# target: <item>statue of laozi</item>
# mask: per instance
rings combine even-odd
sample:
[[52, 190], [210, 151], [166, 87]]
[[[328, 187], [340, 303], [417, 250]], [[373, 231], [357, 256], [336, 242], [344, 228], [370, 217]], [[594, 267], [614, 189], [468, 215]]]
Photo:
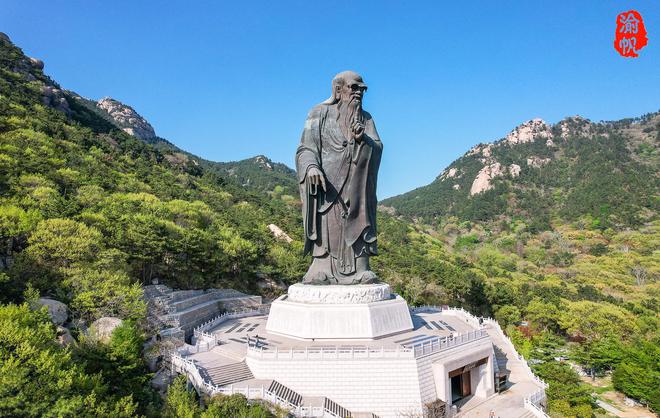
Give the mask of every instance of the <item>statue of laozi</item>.
[[305, 238], [304, 255], [311, 254], [313, 261], [302, 281], [307, 284], [363, 284], [377, 282], [377, 276], [369, 268], [369, 257], [377, 254], [376, 208], [377, 204], [376, 190], [382, 147], [372, 116], [362, 109], [362, 100], [367, 87], [360, 75], [350, 70], [336, 75], [332, 81], [332, 94], [329, 99], [313, 108], [308, 115], [296, 156], [296, 166], [302, 203]]

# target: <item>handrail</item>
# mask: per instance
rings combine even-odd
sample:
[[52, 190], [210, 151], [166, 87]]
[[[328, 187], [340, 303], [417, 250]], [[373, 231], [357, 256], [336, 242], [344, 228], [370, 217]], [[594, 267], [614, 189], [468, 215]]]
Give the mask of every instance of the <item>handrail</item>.
[[524, 407], [531, 412], [538, 418], [550, 418], [544, 411], [541, 402], [546, 399], [545, 390], [541, 389], [524, 398]]
[[482, 329], [447, 337], [437, 337], [431, 340], [405, 347], [399, 345], [387, 347], [356, 346], [344, 347], [340, 346], [326, 347], [311, 347], [297, 348], [293, 347], [286, 349], [277, 347], [270, 349], [254, 344], [248, 344], [247, 351], [247, 356], [252, 358], [293, 359], [313, 360], [324, 359], [384, 358], [418, 358], [429, 355], [468, 343], [488, 336], [487, 331]]
[[519, 354], [510, 338], [506, 335], [497, 321], [491, 318], [483, 318], [482, 321], [484, 325], [489, 324], [495, 328], [501, 335], [506, 344], [507, 344], [513, 353], [515, 353], [518, 358], [521, 362], [526, 372], [531, 376], [534, 381], [540, 385], [545, 389], [548, 388], [548, 384], [536, 375], [532, 370], [523, 355]]

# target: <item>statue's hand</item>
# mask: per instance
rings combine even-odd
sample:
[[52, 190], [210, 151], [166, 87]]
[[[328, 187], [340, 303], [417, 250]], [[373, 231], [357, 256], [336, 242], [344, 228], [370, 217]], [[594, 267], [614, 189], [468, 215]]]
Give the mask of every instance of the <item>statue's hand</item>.
[[308, 169], [307, 173], [307, 177], [309, 181], [313, 184], [318, 186], [320, 185], [325, 192], [326, 189], [325, 177], [321, 170], [317, 167], [312, 166]]
[[364, 133], [365, 128], [364, 124], [360, 121], [359, 120], [355, 120], [352, 125], [351, 127], [352, 135], [353, 133], [353, 138], [359, 143], [362, 139], [362, 137]]

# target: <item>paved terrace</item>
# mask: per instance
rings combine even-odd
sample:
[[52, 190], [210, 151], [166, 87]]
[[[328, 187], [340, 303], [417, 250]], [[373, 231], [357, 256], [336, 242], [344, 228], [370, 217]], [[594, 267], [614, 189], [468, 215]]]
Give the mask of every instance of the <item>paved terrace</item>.
[[248, 337], [252, 344], [266, 351], [272, 351], [276, 349], [280, 351], [312, 349], [329, 349], [356, 350], [378, 348], [382, 348], [390, 350], [420, 348], [426, 343], [427, 347], [439, 338], [448, 338], [461, 334], [477, 331], [478, 329], [461, 318], [444, 312], [430, 312], [412, 314], [414, 329], [405, 333], [381, 338], [374, 340], [366, 340], [357, 342], [353, 339], [350, 344], [345, 340], [301, 340], [278, 335], [273, 335], [266, 331], [267, 315], [255, 316], [227, 320], [215, 328], [207, 331], [219, 341], [220, 345], [205, 353], [193, 354], [190, 358], [198, 361], [204, 367], [212, 367], [215, 362], [219, 363], [226, 361], [226, 356], [238, 362], [246, 357]]

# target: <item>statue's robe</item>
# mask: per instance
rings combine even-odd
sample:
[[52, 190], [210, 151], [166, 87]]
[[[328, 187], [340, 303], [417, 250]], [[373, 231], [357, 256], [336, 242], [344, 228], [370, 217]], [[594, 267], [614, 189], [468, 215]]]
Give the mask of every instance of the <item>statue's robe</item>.
[[[377, 199], [376, 195], [377, 175], [382, 153], [382, 145], [370, 113], [362, 111], [365, 129], [362, 140], [358, 142], [346, 137], [339, 125], [337, 104], [320, 104], [312, 109], [308, 115], [296, 157], [296, 165], [303, 208], [305, 239], [304, 255], [311, 253], [313, 257], [324, 257], [329, 254], [332, 258], [332, 277], [337, 277], [337, 273], [347, 276], [355, 273], [356, 257], [377, 255], [376, 230], [376, 213]], [[312, 184], [306, 176], [310, 167], [317, 167], [325, 174], [326, 190]]]

